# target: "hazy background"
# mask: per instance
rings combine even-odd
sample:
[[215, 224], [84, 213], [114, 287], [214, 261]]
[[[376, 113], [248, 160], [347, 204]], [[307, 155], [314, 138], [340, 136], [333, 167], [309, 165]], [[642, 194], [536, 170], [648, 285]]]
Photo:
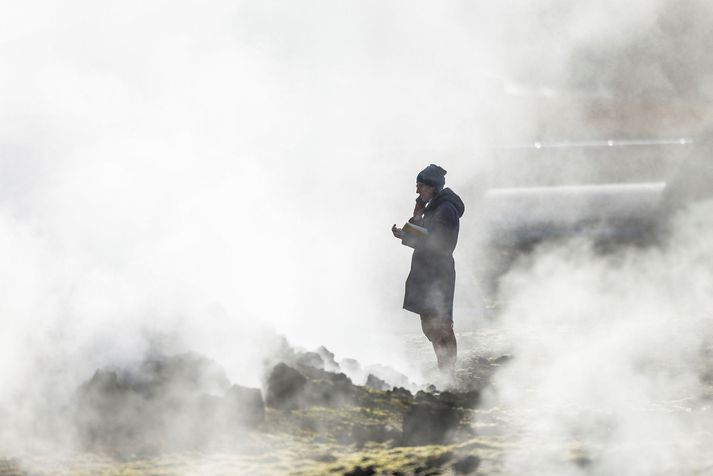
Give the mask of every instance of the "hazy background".
[[[485, 324], [478, 282], [479, 200], [498, 164], [490, 146], [540, 140], [577, 140], [693, 135], [706, 125], [713, 65], [709, 52], [713, 7], [702, 1], [582, 1], [506, 2], [322, 1], [304, 2], [251, 1], [179, 2], [4, 2], [0, 8], [0, 282], [2, 286], [0, 348], [0, 404], [14, 415], [4, 438], [33, 433], [34, 405], [73, 387], [100, 366], [132, 361], [148, 353], [198, 351], [218, 360], [237, 384], [260, 385], [260, 359], [275, 344], [274, 332], [307, 349], [323, 344], [339, 356], [392, 365], [419, 378], [400, 333], [419, 332], [417, 321], [399, 308], [411, 253], [390, 235], [391, 224], [404, 222], [412, 210], [416, 173], [433, 161], [448, 169], [447, 182], [467, 203], [457, 255], [456, 325], [459, 330]], [[545, 174], [535, 162], [526, 168], [541, 177]], [[516, 286], [509, 297], [517, 303], [521, 290]], [[528, 314], [515, 308], [506, 320]], [[587, 182], [590, 166], [577, 173]]]

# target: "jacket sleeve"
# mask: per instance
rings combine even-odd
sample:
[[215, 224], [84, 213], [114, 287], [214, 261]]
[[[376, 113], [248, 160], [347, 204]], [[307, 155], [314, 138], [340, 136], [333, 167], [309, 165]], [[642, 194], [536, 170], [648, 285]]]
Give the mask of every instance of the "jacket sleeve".
[[[403, 245], [416, 249], [427, 249], [436, 252], [451, 253], [453, 250], [451, 243], [458, 220], [458, 216], [457, 212], [453, 206], [449, 204], [444, 204], [435, 211], [429, 227], [427, 227], [429, 234], [425, 236], [418, 236], [410, 234], [404, 234], [402, 241]], [[412, 220], [413, 224], [423, 226], [423, 224]]]

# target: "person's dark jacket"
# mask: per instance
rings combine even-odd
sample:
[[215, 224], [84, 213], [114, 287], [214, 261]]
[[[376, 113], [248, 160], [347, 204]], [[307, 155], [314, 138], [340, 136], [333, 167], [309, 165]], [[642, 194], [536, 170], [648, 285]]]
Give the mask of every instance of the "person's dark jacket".
[[409, 222], [428, 229], [428, 235], [424, 236], [407, 233], [403, 234], [402, 243], [414, 249], [410, 271], [405, 288], [404, 309], [423, 315], [436, 316], [452, 320], [455, 282], [455, 268], [452, 254], [457, 244], [459, 229], [459, 220], [465, 209], [464, 203], [450, 188], [444, 188], [428, 204], [420, 218], [412, 218]]

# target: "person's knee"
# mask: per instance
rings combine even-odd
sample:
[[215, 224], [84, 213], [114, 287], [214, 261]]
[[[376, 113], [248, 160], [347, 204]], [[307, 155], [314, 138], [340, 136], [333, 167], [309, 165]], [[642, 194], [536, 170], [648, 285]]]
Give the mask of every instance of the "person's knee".
[[421, 323], [422, 331], [429, 341], [434, 342], [434, 340], [437, 336], [437, 325], [436, 318], [432, 316], [428, 315], [421, 315]]
[[422, 321], [422, 329], [423, 333], [427, 338], [430, 342], [434, 342], [434, 338], [436, 338], [437, 337], [436, 332], [434, 329], [433, 325], [426, 321]]
[[436, 316], [421, 316], [422, 329], [428, 340], [434, 343], [439, 343], [449, 341], [453, 333], [453, 323], [448, 319]]

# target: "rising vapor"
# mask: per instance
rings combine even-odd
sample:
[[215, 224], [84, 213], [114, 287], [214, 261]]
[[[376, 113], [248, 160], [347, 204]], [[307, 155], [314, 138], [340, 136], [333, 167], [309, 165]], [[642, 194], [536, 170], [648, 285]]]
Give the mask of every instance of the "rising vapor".
[[[605, 170], [577, 154], [575, 167], [546, 167], [534, 160], [514, 166], [495, 151], [516, 143], [706, 136], [711, 119], [713, 65], [707, 50], [713, 9], [703, 1], [568, 2], [555, 0], [488, 5], [470, 2], [389, 2], [165, 1], [110, 4], [74, 0], [70, 2], [5, 2], [0, 8], [0, 278], [2, 285], [0, 348], [0, 456], [41, 447], [77, 449], [78, 438], [57, 440], [63, 409], [98, 368], [129, 367], [157, 356], [196, 352], [224, 365], [229, 382], [256, 387], [264, 385], [264, 361], [281, 348], [283, 335], [294, 345], [311, 349], [324, 345], [341, 358], [394, 368], [418, 384], [427, 383], [419, 354], [403, 335], [420, 330], [400, 309], [408, 256], [395, 246], [388, 227], [410, 215], [416, 173], [431, 161], [441, 162], [472, 212], [464, 221], [457, 253], [456, 330], [492, 327], [512, 342], [513, 361], [493, 381], [495, 403], [523, 412], [518, 421], [520, 449], [507, 456], [508, 469], [517, 474], [527, 461], [547, 470], [571, 472], [546, 451], [532, 459], [527, 438], [576, 438], [591, 464], [575, 468], [602, 474], [697, 469], [703, 463], [707, 417], [701, 401], [707, 367], [710, 273], [706, 203], [679, 213], [661, 247], [620, 251], [605, 256], [580, 241], [536, 249], [502, 278], [502, 307], [485, 320], [479, 278], [490, 249], [483, 238], [484, 194], [489, 185], [551, 185], [564, 169], [568, 180], [585, 185], [602, 176], [634, 176], [640, 169], [621, 162]], [[652, 433], [666, 434], [644, 448], [669, 446], [644, 462], [635, 443]]]

